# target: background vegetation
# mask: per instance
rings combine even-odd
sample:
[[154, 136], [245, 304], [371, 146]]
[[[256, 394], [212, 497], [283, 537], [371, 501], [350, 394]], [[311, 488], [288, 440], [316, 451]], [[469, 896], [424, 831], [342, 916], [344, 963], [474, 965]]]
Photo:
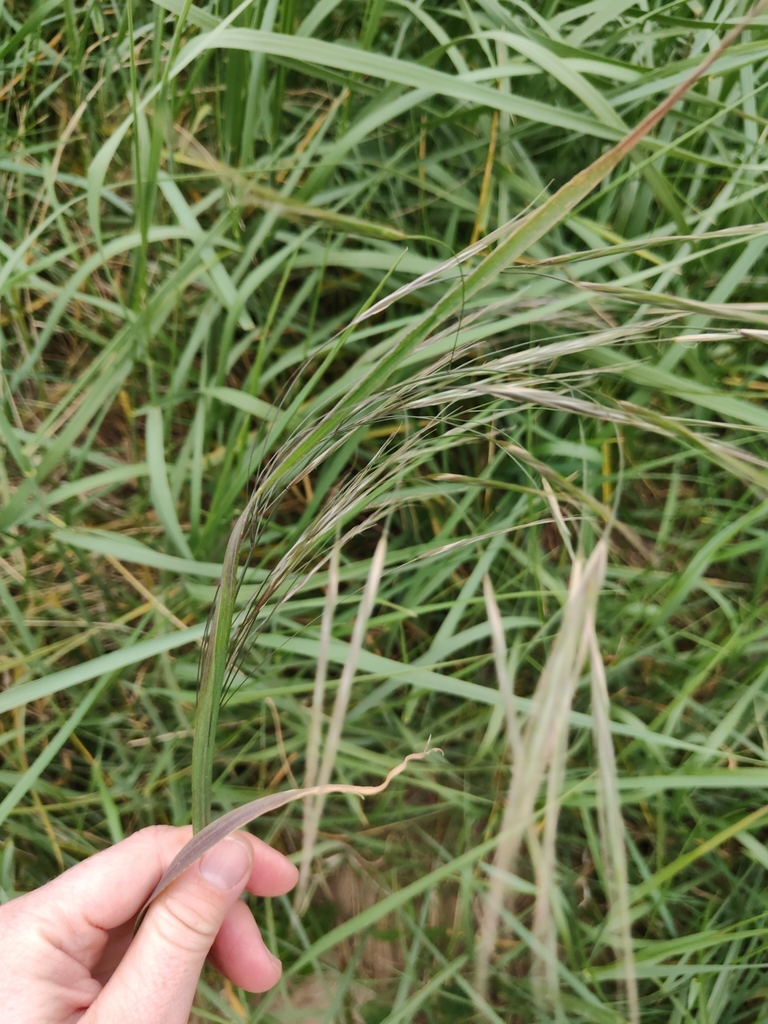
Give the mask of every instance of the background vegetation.
[[[759, 17], [639, 147], [572, 213], [476, 289], [462, 287], [496, 241], [458, 263], [450, 258], [546, 198], [626, 133], [696, 67], [749, 9], [745, 0], [541, 0], [357, 0], [211, 0], [14, 2], [0, 9], [0, 191], [1, 489], [0, 898], [8, 899], [145, 824], [189, 822], [191, 750], [200, 644], [232, 527], [253, 493], [259, 495], [245, 540], [228, 690], [217, 732], [212, 786], [214, 813], [324, 771], [340, 782], [372, 783], [430, 736], [441, 749], [365, 804], [338, 796], [304, 809], [294, 804], [255, 827], [298, 862], [312, 848], [312, 869], [296, 900], [263, 901], [256, 909], [269, 943], [287, 966], [277, 991], [253, 998], [208, 975], [199, 991], [201, 1021], [624, 1021], [724, 1024], [766, 1021], [768, 771], [766, 361], [767, 17]], [[497, 924], [489, 923], [488, 885], [506, 896]], [[410, 330], [422, 332], [406, 355], [394, 352]], [[525, 841], [515, 860], [508, 825]]]

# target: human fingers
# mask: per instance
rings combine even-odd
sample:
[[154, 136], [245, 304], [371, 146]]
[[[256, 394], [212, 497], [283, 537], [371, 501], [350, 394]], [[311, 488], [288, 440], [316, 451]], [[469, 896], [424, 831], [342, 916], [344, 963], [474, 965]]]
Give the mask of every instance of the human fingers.
[[87, 927], [101, 933], [119, 927], [135, 916], [171, 861], [192, 835], [190, 827], [151, 826], [84, 860], [25, 897], [50, 915], [50, 929], [61, 931], [61, 918], [67, 923], [67, 930], [77, 934], [79, 941]]
[[208, 958], [210, 963], [235, 985], [251, 992], [264, 992], [275, 985], [280, 978], [282, 967], [281, 961], [267, 949], [253, 915], [246, 904], [238, 900], [228, 913], [215, 939]]
[[[254, 992], [262, 992], [273, 986], [280, 972], [281, 965], [266, 948], [252, 915], [245, 904], [238, 901], [227, 914], [214, 944], [209, 958], [216, 968], [238, 986]], [[246, 833], [238, 832], [238, 836], [252, 847], [253, 865], [245, 888], [259, 896], [279, 896], [291, 890], [298, 879], [298, 869], [281, 854], [260, 840]], [[132, 918], [124, 925], [111, 929], [108, 945], [93, 968], [94, 976], [103, 982], [109, 979], [126, 952], [132, 939], [133, 923]]]
[[298, 870], [284, 855], [249, 833], [238, 832], [237, 835], [246, 837], [252, 846], [253, 856], [253, 866], [246, 888], [255, 895], [269, 897], [283, 895], [292, 889], [298, 880]]
[[[104, 950], [107, 933], [115, 937], [109, 946], [126, 945], [125, 941], [119, 943], [120, 929], [134, 918], [175, 856], [193, 835], [190, 827], [152, 826], [78, 864], [24, 899], [39, 911], [37, 915], [49, 940], [90, 969], [95, 967]], [[272, 896], [287, 892], [296, 883], [296, 868], [278, 852], [248, 833], [237, 833], [251, 848], [253, 862], [246, 887], [257, 895]], [[112, 954], [112, 963], [99, 965], [98, 972], [111, 970], [117, 960]]]
[[142, 1020], [146, 1024], [187, 1024], [201, 969], [219, 930], [250, 878], [253, 865], [253, 846], [246, 836], [236, 835], [220, 842], [180, 876], [151, 905], [139, 931], [109, 981], [82, 1020], [82, 1024], [128, 1019]]

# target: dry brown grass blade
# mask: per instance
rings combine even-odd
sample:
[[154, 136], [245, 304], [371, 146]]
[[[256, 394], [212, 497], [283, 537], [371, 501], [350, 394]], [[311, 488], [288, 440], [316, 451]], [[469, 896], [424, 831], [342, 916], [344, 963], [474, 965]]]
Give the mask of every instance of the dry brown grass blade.
[[[328, 584], [321, 625], [320, 642], [307, 743], [304, 786], [312, 786], [317, 784], [320, 765], [320, 754], [322, 738], [322, 721], [324, 712], [325, 688], [328, 665], [328, 656], [332, 635], [332, 629], [339, 588], [340, 545], [337, 541], [334, 545], [329, 563]], [[314, 815], [314, 801], [308, 798], [304, 803], [304, 825], [299, 879], [294, 899], [294, 906], [298, 912], [304, 904], [307, 893], [316, 830], [313, 825]]]
[[287, 790], [262, 797], [234, 809], [212, 822], [194, 836], [182, 849], [169, 866], [139, 913], [136, 924], [138, 928], [152, 902], [184, 871], [214, 846], [229, 835], [265, 814], [300, 799], [313, 796], [326, 796], [332, 794], [350, 794], [363, 797], [376, 795], [384, 791], [393, 779], [402, 773], [410, 762], [422, 760], [432, 753], [442, 753], [441, 748], [429, 747], [424, 751], [409, 754], [387, 774], [386, 778], [378, 785], [362, 786], [346, 784], [334, 784]]
[[[604, 537], [598, 543], [585, 565], [578, 557], [574, 564], [561, 626], [536, 687], [530, 715], [523, 731], [520, 757], [515, 759], [500, 831], [503, 836], [496, 850], [493, 866], [498, 869], [492, 876], [482, 907], [475, 970], [476, 987], [483, 997], [487, 995], [491, 962], [495, 948], [505, 891], [504, 876], [512, 870], [523, 838], [532, 822], [536, 799], [548, 770], [555, 775], [555, 787], [561, 772], [562, 752], [560, 746], [567, 734], [572, 699], [587, 652], [585, 628], [588, 609], [596, 604], [607, 561], [607, 544]], [[548, 803], [554, 799], [554, 790], [549, 795]]]
[[[355, 674], [365, 639], [369, 619], [373, 610], [385, 561], [387, 548], [386, 532], [378, 541], [356, 618], [350, 643], [350, 650], [340, 678], [316, 780], [320, 790], [328, 784], [334, 769]], [[307, 811], [305, 817], [302, 866], [303, 870], [296, 902], [297, 909], [301, 912], [304, 908], [310, 866], [324, 804], [324, 795], [321, 791], [314, 801], [306, 801]]]
[[610, 699], [603, 661], [598, 642], [594, 609], [589, 610], [587, 626], [591, 672], [591, 707], [594, 725], [594, 739], [598, 763], [598, 787], [597, 791], [601, 846], [609, 899], [608, 938], [617, 956], [623, 962], [629, 1018], [632, 1024], [640, 1024], [639, 998], [631, 926], [629, 877], [616, 759], [610, 728]]

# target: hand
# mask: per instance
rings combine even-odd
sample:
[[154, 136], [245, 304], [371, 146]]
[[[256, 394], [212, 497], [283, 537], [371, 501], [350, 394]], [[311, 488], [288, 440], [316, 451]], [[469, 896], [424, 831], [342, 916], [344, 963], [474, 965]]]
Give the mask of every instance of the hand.
[[175, 880], [150, 907], [135, 938], [132, 933], [134, 919], [168, 865], [191, 836], [191, 829], [157, 826], [146, 829], [80, 863], [46, 885], [0, 907], [0, 1016], [5, 1024], [76, 1024], [187, 1024], [199, 977], [206, 957], [236, 985], [253, 992], [264, 992], [279, 981], [281, 962], [268, 951], [248, 907], [238, 897], [245, 888], [260, 896], [283, 895], [295, 885], [299, 873], [280, 853], [242, 831], [221, 842]]

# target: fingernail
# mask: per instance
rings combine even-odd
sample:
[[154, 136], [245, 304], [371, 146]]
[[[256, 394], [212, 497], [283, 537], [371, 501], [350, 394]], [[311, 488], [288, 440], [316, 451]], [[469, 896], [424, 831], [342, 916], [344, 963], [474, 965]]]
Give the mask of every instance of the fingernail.
[[250, 867], [251, 861], [250, 851], [242, 841], [233, 837], [228, 837], [206, 853], [200, 864], [200, 873], [210, 884], [222, 890], [228, 890], [244, 879], [246, 872]]
[[270, 959], [277, 972], [280, 973], [282, 972], [282, 963], [280, 959], [269, 951], [268, 951]]

